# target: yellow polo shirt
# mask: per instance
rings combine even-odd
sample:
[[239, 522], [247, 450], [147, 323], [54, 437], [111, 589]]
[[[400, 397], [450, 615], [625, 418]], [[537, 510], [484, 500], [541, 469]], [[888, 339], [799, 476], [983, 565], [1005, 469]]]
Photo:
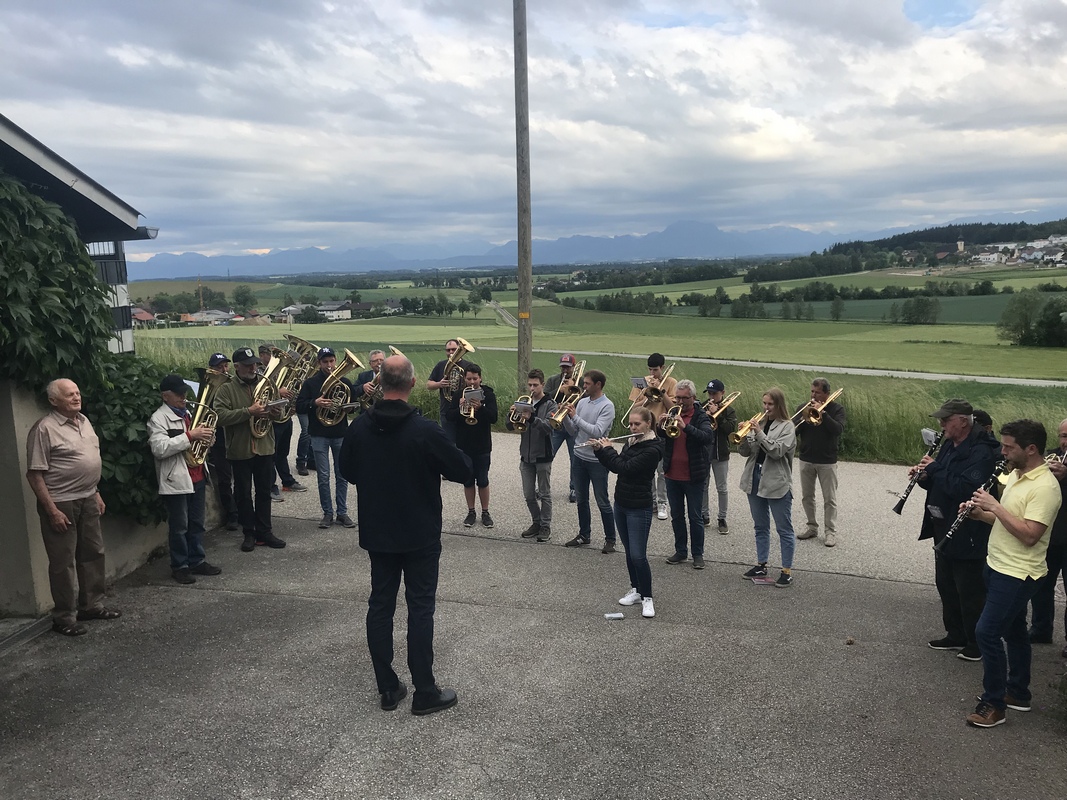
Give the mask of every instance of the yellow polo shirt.
[[1008, 512], [1018, 518], [1046, 524], [1046, 530], [1035, 545], [1028, 547], [1008, 532], [999, 519], [993, 523], [988, 544], [987, 563], [991, 568], [1003, 574], [1023, 580], [1030, 578], [1038, 579], [1047, 574], [1046, 555], [1052, 526], [1062, 502], [1062, 495], [1058, 482], [1045, 463], [1023, 474], [1016, 470], [1001, 480], [1004, 485], [1001, 502]]

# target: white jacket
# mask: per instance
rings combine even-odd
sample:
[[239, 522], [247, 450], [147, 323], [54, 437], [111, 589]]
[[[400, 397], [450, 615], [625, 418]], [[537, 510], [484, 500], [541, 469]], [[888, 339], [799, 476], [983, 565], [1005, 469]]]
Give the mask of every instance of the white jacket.
[[184, 453], [192, 447], [192, 442], [186, 434], [185, 421], [164, 403], [154, 412], [147, 425], [150, 448], [154, 457], [160, 495], [193, 494], [194, 488]]

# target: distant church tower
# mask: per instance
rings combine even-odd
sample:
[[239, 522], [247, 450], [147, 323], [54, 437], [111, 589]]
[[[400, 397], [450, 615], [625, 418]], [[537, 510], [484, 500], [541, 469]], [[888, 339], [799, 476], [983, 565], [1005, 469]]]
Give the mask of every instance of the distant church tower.
[[957, 252], [963, 253], [965, 246], [962, 234], [960, 234], [956, 244], [957, 244]]

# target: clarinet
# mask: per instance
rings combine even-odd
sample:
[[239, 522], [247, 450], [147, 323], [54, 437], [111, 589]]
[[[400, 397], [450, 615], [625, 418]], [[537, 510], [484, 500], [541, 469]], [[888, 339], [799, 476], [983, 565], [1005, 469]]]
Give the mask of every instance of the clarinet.
[[[924, 471], [919, 469], [912, 477], [906, 489], [893, 509], [894, 513], [900, 515], [908, 498]], [[944, 432], [940, 431], [936, 435], [933, 443], [931, 444], [924, 457], [933, 457], [935, 453], [939, 448], [944, 437]]]
[[[944, 548], [958, 530], [967, 519], [974, 507], [973, 501], [968, 500], [948, 530], [945, 536], [934, 548], [935, 553], [942, 553]], [[981, 487], [981, 491], [990, 492], [1001, 475], [1009, 471], [1007, 460], [1001, 460], [996, 464], [992, 474]]]

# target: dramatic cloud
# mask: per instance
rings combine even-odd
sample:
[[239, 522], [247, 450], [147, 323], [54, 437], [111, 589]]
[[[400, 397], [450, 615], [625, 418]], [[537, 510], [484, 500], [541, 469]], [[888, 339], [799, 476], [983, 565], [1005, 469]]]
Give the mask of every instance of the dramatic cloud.
[[[528, 24], [535, 236], [641, 233], [687, 218], [743, 230], [777, 224], [844, 232], [1011, 212], [1046, 218], [1067, 204], [1059, 169], [1067, 137], [1066, 5], [1030, 0], [540, 0], [530, 3]], [[187, 0], [182, 3], [25, 1], [8, 3], [0, 20], [1, 112], [143, 212], [161, 231], [159, 240], [131, 247], [131, 252], [238, 252], [269, 248], [502, 241], [514, 238], [515, 180], [512, 8], [506, 0], [334, 0]]]

